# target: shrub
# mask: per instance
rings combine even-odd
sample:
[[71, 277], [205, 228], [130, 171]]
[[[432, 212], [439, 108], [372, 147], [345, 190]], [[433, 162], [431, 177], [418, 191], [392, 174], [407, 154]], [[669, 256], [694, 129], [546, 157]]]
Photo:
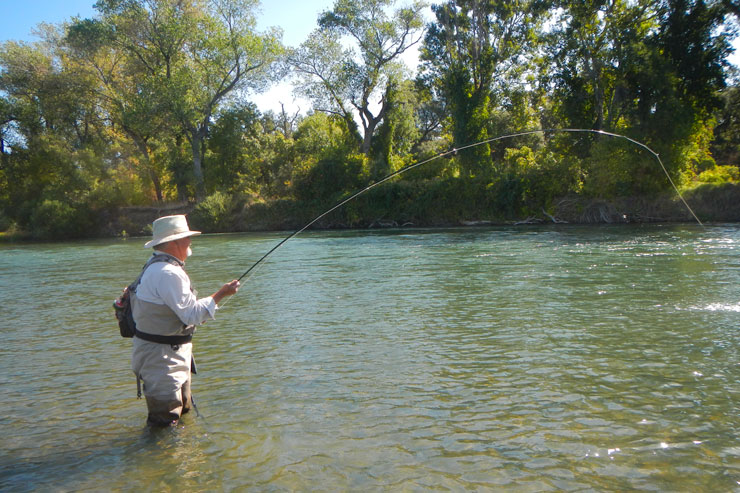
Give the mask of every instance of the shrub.
[[697, 178], [697, 181], [701, 183], [709, 183], [718, 184], [730, 182], [736, 182], [740, 181], [740, 169], [736, 166], [716, 166], [700, 173]]
[[58, 200], [52, 200], [46, 199], [36, 206], [31, 214], [29, 227], [33, 237], [40, 239], [61, 239], [85, 237], [93, 236], [95, 231], [93, 213], [86, 205], [73, 206]]
[[234, 202], [231, 196], [221, 192], [215, 192], [201, 201], [189, 215], [189, 220], [192, 224], [194, 229], [200, 230], [204, 232], [224, 232], [232, 230], [233, 224], [233, 216]]
[[368, 161], [364, 155], [355, 154], [353, 155], [337, 155], [320, 160], [315, 166], [296, 179], [294, 186], [295, 195], [300, 201], [309, 202], [330, 203], [335, 201], [344, 194], [357, 191], [366, 185], [368, 174]]

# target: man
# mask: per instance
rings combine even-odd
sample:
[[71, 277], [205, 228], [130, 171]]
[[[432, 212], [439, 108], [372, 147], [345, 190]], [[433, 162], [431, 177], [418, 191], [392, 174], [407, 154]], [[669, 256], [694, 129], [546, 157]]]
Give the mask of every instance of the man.
[[191, 339], [197, 325], [214, 316], [217, 305], [224, 297], [235, 294], [240, 284], [237, 279], [225, 284], [211, 296], [199, 299], [196, 292], [192, 290], [189, 278], [183, 268], [185, 260], [191, 253], [191, 237], [201, 233], [189, 229], [185, 215], [173, 215], [159, 218], [153, 222], [153, 239], [145, 244], [145, 248], [152, 247], [155, 251], [145, 266], [138, 285], [130, 294], [133, 317], [136, 324], [136, 333], [133, 339], [132, 368], [137, 377], [137, 382], [142, 382], [148, 410], [147, 423], [151, 426], [168, 426], [176, 424], [182, 414], [189, 411], [192, 401], [190, 386], [191, 381], [192, 345]]

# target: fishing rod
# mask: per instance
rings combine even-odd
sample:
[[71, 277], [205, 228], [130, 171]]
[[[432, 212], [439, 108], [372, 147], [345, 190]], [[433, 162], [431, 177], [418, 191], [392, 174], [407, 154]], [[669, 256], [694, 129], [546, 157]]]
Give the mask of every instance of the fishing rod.
[[592, 133], [610, 137], [624, 139], [631, 143], [643, 148], [652, 154], [657, 160], [673, 188], [680, 199], [696, 221], [702, 226], [704, 226], [681, 194], [660, 158], [659, 154], [643, 143], [627, 136], [601, 130], [590, 129], [552, 128], [526, 131], [499, 136], [449, 150], [438, 154], [428, 159], [408, 165], [386, 176], [353, 194], [319, 215], [306, 224], [283, 239], [273, 247], [243, 273], [237, 280], [240, 281], [252, 272], [268, 257], [275, 251], [289, 240], [295, 237], [324, 217], [368, 191], [403, 173], [433, 161], [459, 152], [467, 149], [505, 139], [537, 134], [555, 133], [559, 132], [568, 133]]

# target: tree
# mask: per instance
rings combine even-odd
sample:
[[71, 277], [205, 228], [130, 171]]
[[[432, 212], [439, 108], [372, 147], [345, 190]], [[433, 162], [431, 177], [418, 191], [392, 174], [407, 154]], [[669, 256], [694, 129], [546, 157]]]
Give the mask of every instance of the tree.
[[274, 29], [266, 34], [255, 33], [256, 20], [253, 12], [259, 0], [211, 0], [211, 15], [201, 24], [196, 38], [191, 40], [185, 52], [185, 59], [170, 89], [176, 116], [187, 133], [192, 149], [193, 167], [196, 184], [196, 193], [199, 198], [205, 194], [202, 166], [202, 159], [210, 122], [214, 112], [229, 95], [243, 91], [263, 89], [271, 80], [280, 76], [276, 65], [282, 49], [279, 31]]
[[232, 191], [245, 179], [252, 184], [250, 191], [256, 191], [257, 174], [248, 158], [250, 153], [249, 144], [254, 141], [261, 132], [259, 128], [260, 113], [253, 104], [247, 103], [226, 108], [218, 113], [212, 126], [209, 139], [209, 155], [208, 159], [211, 164], [206, 171], [210, 186], [213, 190]]
[[725, 2], [716, 2], [700, 0], [666, 0], [658, 4], [657, 11], [661, 29], [656, 37], [656, 43], [665, 57], [671, 62], [673, 70], [679, 78], [678, 82], [681, 99], [690, 100], [701, 110], [713, 110], [719, 108], [721, 104], [718, 94], [725, 86], [725, 68], [731, 48], [728, 40], [732, 34], [726, 30], [726, 18], [734, 9]]
[[384, 119], [379, 127], [375, 143], [377, 163], [374, 172], [375, 178], [379, 178], [410, 163], [410, 154], [412, 149], [418, 142], [420, 132], [417, 127], [416, 111], [419, 106], [413, 81], [407, 80], [392, 85], [387, 92], [387, 106]]
[[95, 113], [91, 95], [93, 87], [85, 74], [79, 72], [59, 48], [60, 32], [50, 25], [42, 28], [43, 41], [32, 44], [8, 42], [0, 46], [0, 90], [4, 95], [0, 109], [2, 121], [2, 181], [12, 184], [3, 195], [3, 206], [13, 219], [39, 236], [44, 236], [61, 224], [68, 234], [77, 235], [83, 233], [91, 218], [90, 209], [105, 205], [106, 197], [96, 203], [95, 188], [105, 178], [102, 162], [95, 154], [104, 146], [100, 138], [100, 122]]
[[627, 106], [631, 104], [626, 78], [629, 68], [641, 63], [637, 58], [645, 52], [643, 44], [652, 31], [657, 27], [647, 1], [631, 2], [624, 0], [589, 0], [585, 2], [564, 2], [551, 37], [555, 41], [549, 59], [552, 63], [554, 88], [553, 98], [566, 125], [580, 128], [616, 130]]
[[151, 181], [157, 201], [164, 201], [164, 176], [167, 166], [160, 160], [153, 159], [159, 148], [170, 137], [174, 135], [169, 97], [165, 81], [171, 76], [186, 38], [183, 27], [178, 28], [178, 17], [185, 15], [172, 5], [151, 3], [152, 12], [147, 10], [146, 5], [133, 1], [124, 2], [109, 0], [98, 2], [95, 7], [103, 14], [101, 19], [78, 19], [67, 28], [66, 44], [72, 56], [98, 80], [97, 96], [103, 112], [109, 118], [112, 132], [122, 131], [138, 149], [137, 172]]
[[[594, 0], [587, 2], [563, 2], [560, 18], [553, 33], [552, 77], [554, 109], [563, 126], [599, 129], [624, 133], [649, 144], [659, 152], [676, 180], [680, 179], [683, 172], [690, 174], [697, 163], [708, 160], [708, 130], [711, 126], [711, 113], [717, 106], [716, 94], [723, 86], [722, 64], [727, 54], [726, 34], [720, 30], [726, 13], [719, 4], [709, 5], [701, 1], [670, 0], [663, 2], [612, 0]], [[652, 159], [632, 150], [626, 152], [614, 143], [595, 137], [583, 140], [578, 154], [587, 159], [587, 189], [599, 194], [652, 193], [670, 185]]]
[[[437, 21], [428, 25], [421, 56], [423, 78], [443, 102], [448, 114], [454, 145], [460, 147], [486, 140], [489, 136], [490, 108], [504, 101], [508, 88], [523, 85], [522, 72], [527, 66], [527, 59], [532, 56], [537, 32], [546, 11], [546, 2], [524, 0], [510, 1], [451, 0], [445, 3], [431, 6]], [[490, 173], [490, 149], [486, 144], [460, 153], [461, 165], [466, 176], [485, 176]]]
[[724, 165], [733, 165], [737, 166], [740, 162], [740, 88], [736, 86], [731, 86], [722, 92], [722, 97], [724, 104], [721, 110], [717, 111], [717, 125], [714, 130], [714, 139], [712, 145], [712, 154], [719, 164]]
[[[301, 77], [299, 91], [313, 101], [316, 110], [338, 115], [343, 118], [350, 130], [356, 134], [362, 154], [369, 155], [376, 130], [389, 108], [389, 92], [402, 80], [403, 68], [400, 56], [419, 41], [421, 37], [423, 3], [417, 1], [409, 6], [397, 9], [389, 16], [386, 10], [394, 5], [395, 0], [337, 0], [332, 10], [322, 14], [319, 19], [320, 29], [290, 55], [289, 61]], [[343, 48], [341, 41], [345, 36], [354, 43], [354, 48]], [[361, 134], [355, 121], [360, 121], [362, 128]]]
[[[98, 38], [109, 34], [117, 61], [111, 60], [111, 70], [98, 70], [101, 77], [121, 75], [110, 82], [122, 121], [131, 121], [127, 131], [139, 143], [147, 144], [150, 131], [161, 135], [164, 127], [176, 122], [188, 138], [192, 157], [192, 175], [195, 181], [196, 197], [200, 199], [205, 195], [203, 160], [210, 121], [216, 110], [229, 96], [252, 89], [260, 89], [276, 75], [275, 64], [281, 48], [277, 29], [261, 35], [255, 31], [256, 23], [253, 12], [258, 4], [258, 0], [101, 0], [95, 5], [103, 17], [93, 31], [99, 31]], [[74, 28], [84, 32], [84, 22]]]

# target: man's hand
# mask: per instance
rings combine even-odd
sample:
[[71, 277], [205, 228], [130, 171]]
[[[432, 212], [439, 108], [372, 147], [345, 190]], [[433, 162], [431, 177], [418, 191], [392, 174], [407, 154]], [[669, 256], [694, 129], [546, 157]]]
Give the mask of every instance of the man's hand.
[[239, 280], [232, 280], [221, 287], [217, 292], [212, 295], [212, 297], [217, 304], [224, 298], [235, 294], [240, 286]]

